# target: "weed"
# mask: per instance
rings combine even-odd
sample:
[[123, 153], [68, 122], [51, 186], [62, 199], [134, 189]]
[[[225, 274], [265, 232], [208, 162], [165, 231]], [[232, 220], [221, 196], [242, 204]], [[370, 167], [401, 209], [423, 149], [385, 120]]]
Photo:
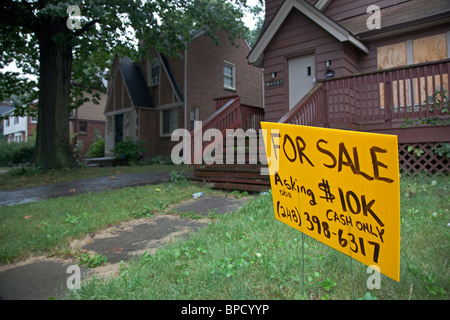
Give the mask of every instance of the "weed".
[[95, 268], [103, 265], [107, 263], [107, 258], [104, 256], [100, 254], [95, 254], [91, 255], [90, 253], [83, 251], [81, 251], [75, 254], [75, 255], [78, 260], [80, 264], [85, 265], [89, 268]]

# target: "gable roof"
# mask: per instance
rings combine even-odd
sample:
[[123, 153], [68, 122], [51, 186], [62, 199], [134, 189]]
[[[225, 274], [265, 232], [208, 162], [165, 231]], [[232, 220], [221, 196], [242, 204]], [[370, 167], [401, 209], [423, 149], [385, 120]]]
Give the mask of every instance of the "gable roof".
[[184, 97], [181, 89], [178, 82], [175, 77], [170, 64], [166, 56], [165, 57], [162, 53], [158, 53], [161, 62], [165, 72], [175, 93], [177, 96], [179, 102], [184, 102]]
[[132, 60], [128, 57], [124, 57], [118, 62], [118, 66], [120, 70], [123, 77], [124, 83], [132, 103], [134, 107], [154, 108], [155, 106], [154, 102], [148, 91], [145, 80], [142, 75], [139, 67], [134, 64]]
[[[369, 49], [350, 32], [339, 24], [334, 21], [321, 12], [319, 9], [302, 0], [285, 0], [285, 1], [276, 14], [260, 38], [248, 57], [250, 63], [260, 67], [262, 66], [263, 58], [263, 54], [265, 49], [289, 14], [294, 8], [298, 10], [341, 42], [349, 42], [359, 49], [368, 54]], [[323, 1], [325, 5], [329, 5], [329, 1]]]

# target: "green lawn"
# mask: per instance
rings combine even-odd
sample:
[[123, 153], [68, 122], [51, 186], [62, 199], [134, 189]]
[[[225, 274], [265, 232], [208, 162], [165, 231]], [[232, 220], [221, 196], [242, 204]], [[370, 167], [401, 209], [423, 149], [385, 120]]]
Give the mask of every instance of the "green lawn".
[[432, 179], [420, 177], [415, 179], [404, 178], [401, 182], [402, 202], [401, 217], [401, 278], [400, 283], [381, 275], [380, 289], [369, 290], [367, 286], [368, 275], [366, 266], [356, 261], [350, 262], [350, 258], [306, 236], [304, 240], [305, 267], [302, 273], [302, 235], [297, 231], [275, 220], [273, 216], [271, 196], [259, 196], [237, 213], [226, 216], [195, 234], [190, 241], [174, 244], [161, 250], [155, 255], [145, 255], [138, 260], [124, 265], [119, 277], [108, 281], [96, 280], [87, 284], [72, 297], [79, 299], [370, 299], [447, 299], [450, 286], [448, 272], [449, 244], [449, 179]]
[[[419, 177], [401, 179], [401, 266], [400, 283], [381, 275], [381, 289], [367, 289], [368, 267], [356, 261], [306, 236], [302, 239], [301, 233], [274, 219], [271, 195], [258, 195], [238, 212], [214, 219], [210, 225], [191, 236], [189, 240], [166, 246], [153, 255], [146, 254], [137, 260], [123, 264], [119, 277], [108, 280], [94, 280], [86, 284], [71, 297], [77, 299], [284, 299], [384, 299], [388, 300], [411, 299], [448, 299], [450, 285], [448, 272], [450, 217], [449, 178], [436, 178]], [[168, 205], [190, 198], [193, 192], [202, 191], [211, 194], [212, 190], [186, 183], [121, 189], [60, 199], [50, 199], [37, 203], [0, 208], [0, 256], [3, 263], [28, 254], [40, 253], [69, 254], [67, 246], [68, 241], [117, 222], [158, 212], [164, 214]], [[302, 243], [304, 247], [304, 265], [302, 265]]]

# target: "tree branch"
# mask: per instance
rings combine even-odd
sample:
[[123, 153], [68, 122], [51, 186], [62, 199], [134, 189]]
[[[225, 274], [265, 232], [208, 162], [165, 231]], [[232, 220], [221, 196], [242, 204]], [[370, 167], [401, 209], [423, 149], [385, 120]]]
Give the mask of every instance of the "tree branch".
[[86, 32], [94, 25], [99, 22], [100, 22], [100, 19], [95, 19], [87, 23], [80, 29], [74, 32], [74, 34], [76, 37], [81, 35], [85, 32]]

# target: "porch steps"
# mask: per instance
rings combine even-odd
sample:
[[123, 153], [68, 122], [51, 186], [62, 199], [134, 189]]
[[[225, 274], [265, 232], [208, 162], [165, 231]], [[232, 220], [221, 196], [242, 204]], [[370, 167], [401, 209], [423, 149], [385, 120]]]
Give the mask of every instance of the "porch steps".
[[270, 178], [266, 175], [261, 175], [260, 169], [264, 167], [263, 165], [259, 164], [214, 164], [212, 165], [203, 165], [195, 168], [191, 180], [198, 181], [204, 181], [208, 187], [219, 189], [235, 190], [253, 192], [259, 192], [270, 189]]

